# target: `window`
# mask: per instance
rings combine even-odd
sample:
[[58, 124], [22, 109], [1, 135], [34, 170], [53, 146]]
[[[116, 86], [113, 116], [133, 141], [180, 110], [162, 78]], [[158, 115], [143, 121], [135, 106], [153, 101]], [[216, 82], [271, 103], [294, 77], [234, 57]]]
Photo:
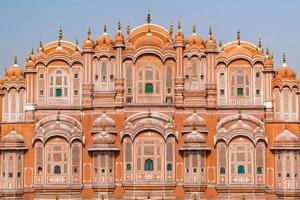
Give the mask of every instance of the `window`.
[[42, 174], [42, 167], [38, 167], [37, 173], [40, 175]]
[[103, 169], [105, 168], [101, 169], [101, 173], [105, 173], [105, 169]]
[[13, 177], [13, 173], [9, 173], [9, 178], [12, 178]]
[[222, 95], [222, 97], [225, 93], [224, 89], [221, 89], [220, 91], [220, 95]]
[[256, 72], [256, 78], [260, 78], [260, 72]]
[[262, 174], [262, 167], [257, 167], [256, 173], [258, 174]]
[[225, 174], [225, 167], [221, 167], [220, 170], [220, 174]]
[[54, 167], [54, 174], [61, 174], [61, 167], [57, 165]]
[[171, 88], [168, 88], [167, 91], [168, 94], [172, 93], [171, 92]]
[[79, 93], [79, 91], [78, 90], [74, 90], [74, 95], [76, 95], [76, 97]]
[[56, 98], [57, 97], [61, 97], [62, 95], [62, 89], [60, 88], [56, 88], [55, 93]]
[[237, 94], [241, 96], [242, 96], [244, 92], [243, 93], [243, 88], [237, 88]]
[[5, 172], [3, 172], [2, 175], [2, 177], [5, 177]]
[[126, 165], [126, 171], [131, 171], [131, 165], [132, 164], [128, 163]]
[[145, 93], [153, 93], [153, 84], [149, 83], [145, 84]]
[[39, 78], [42, 79], [44, 78], [44, 74], [40, 74]]
[[256, 89], [256, 96], [260, 96], [260, 89]]
[[98, 75], [95, 75], [95, 80], [98, 80], [99, 79]]
[[172, 165], [173, 164], [169, 163], [167, 165], [167, 171], [172, 171]]
[[21, 177], [21, 172], [18, 172], [17, 175], [17, 177]]
[[112, 168], [111, 169], [110, 167], [109, 172], [112, 173]]
[[245, 169], [243, 165], [239, 165], [238, 168], [238, 174], [244, 174], [245, 173]]
[[197, 169], [195, 167], [193, 170], [193, 173], [197, 173]]
[[295, 173], [295, 178], [297, 178], [297, 173]]
[[145, 161], [144, 170], [147, 171], [153, 171], [154, 167], [153, 165], [153, 161], [154, 160], [148, 159], [146, 160]]
[[281, 177], [281, 173], [278, 173], [278, 177]]
[[286, 173], [286, 177], [289, 178], [290, 178], [290, 173]]
[[78, 73], [74, 73], [74, 79], [77, 79], [79, 77]]
[[44, 94], [44, 90], [39, 90], [39, 95], [43, 95]]
[[128, 88], [127, 91], [128, 94], [131, 94], [132, 91], [131, 88]]

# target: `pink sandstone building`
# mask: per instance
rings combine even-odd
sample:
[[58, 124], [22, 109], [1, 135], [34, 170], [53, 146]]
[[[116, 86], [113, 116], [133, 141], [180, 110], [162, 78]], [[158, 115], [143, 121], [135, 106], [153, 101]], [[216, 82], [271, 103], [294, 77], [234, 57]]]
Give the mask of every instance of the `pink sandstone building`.
[[235, 40], [226, 44], [217, 44], [210, 27], [207, 38], [200, 37], [193, 26], [191, 36], [184, 36], [179, 21], [177, 30], [173, 33], [173, 24], [168, 30], [151, 22], [150, 13], [146, 23], [132, 29], [127, 25], [127, 34], [123, 33], [120, 21], [115, 37], [111, 37], [104, 26], [104, 33], [97, 38], [92, 38], [90, 28], [81, 47], [76, 43], [63, 40], [63, 33], [60, 28], [58, 40], [47, 44], [40, 43], [39, 51], [30, 53], [24, 67], [20, 67], [15, 59], [13, 66], [7, 68], [0, 82], [1, 123], [0, 162], [0, 195], [2, 199], [26, 199], [30, 200], [59, 199], [133, 199], [197, 200], [202, 199], [300, 199], [299, 82], [293, 70], [288, 66], [284, 54], [283, 64], [274, 71], [273, 58], [268, 49], [264, 51], [259, 40], [258, 45], [241, 40], [239, 30]]

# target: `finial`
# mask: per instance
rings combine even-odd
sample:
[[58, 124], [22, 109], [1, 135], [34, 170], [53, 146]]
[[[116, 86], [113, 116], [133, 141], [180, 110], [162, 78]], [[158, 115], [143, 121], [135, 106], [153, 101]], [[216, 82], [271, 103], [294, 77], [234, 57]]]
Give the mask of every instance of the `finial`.
[[261, 49], [262, 45], [261, 40], [259, 37], [258, 44], [258, 48]]
[[209, 39], [212, 39], [212, 27], [210, 25], [209, 30]]
[[121, 31], [121, 22], [119, 18], [118, 21], [118, 31]]
[[240, 30], [238, 29], [237, 31], [237, 35], [238, 45], [240, 45]]
[[39, 46], [40, 46], [40, 50], [43, 51], [44, 50], [43, 46], [42, 39], [40, 39]]
[[179, 18], [178, 25], [178, 31], [181, 31], [181, 20]]
[[61, 46], [61, 41], [63, 37], [63, 34], [62, 27], [60, 26], [58, 34], [58, 45]]
[[271, 59], [273, 59], [273, 53], [271, 53]]
[[174, 27], [173, 28], [173, 23], [170, 24], [169, 34], [172, 36]]
[[192, 31], [195, 35], [196, 31], [196, 25], [194, 23], [192, 27]]
[[31, 51], [31, 55], [34, 55], [34, 48], [32, 47]]
[[75, 41], [75, 46], [76, 44], [75, 50], [78, 51], [78, 45], [79, 43], [77, 38]]
[[60, 109], [57, 114], [57, 116], [56, 120], [59, 121], [60, 121]]
[[266, 55], [269, 57], [270, 52], [268, 47], [266, 50]]
[[16, 66], [18, 62], [17, 58], [17, 55], [15, 55], [14, 58], [14, 63]]
[[128, 36], [131, 30], [131, 27], [129, 23], [127, 23], [127, 34]]
[[107, 28], [106, 24], [104, 24], [104, 27], [103, 30], [105, 34], [107, 32]]
[[87, 31], [89, 37], [91, 34], [91, 26], [88, 27], [88, 33]]
[[148, 10], [147, 17], [147, 22], [148, 24], [151, 23], [151, 15], [150, 10]]
[[219, 42], [219, 46], [221, 49], [223, 45], [222, 44], [222, 40], [220, 40]]
[[286, 55], [284, 51], [283, 53], [283, 57], [282, 57], [284, 65], [286, 62]]

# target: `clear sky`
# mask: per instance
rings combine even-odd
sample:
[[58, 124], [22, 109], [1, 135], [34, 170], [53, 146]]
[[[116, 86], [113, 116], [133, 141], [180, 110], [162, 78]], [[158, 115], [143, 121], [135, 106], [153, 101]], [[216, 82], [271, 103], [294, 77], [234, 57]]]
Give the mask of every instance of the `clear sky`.
[[114, 37], [117, 27], [117, 20], [120, 18], [123, 25], [123, 31], [126, 32], [126, 25], [128, 21], [133, 28], [146, 22], [146, 16], [147, 10], [151, 11], [152, 19], [152, 23], [162, 25], [168, 29], [171, 22], [176, 25], [179, 18], [182, 22], [182, 27], [186, 37], [190, 35], [192, 30], [192, 24], [195, 23], [197, 27], [197, 32], [201, 37], [206, 39], [209, 25], [213, 26], [213, 34], [217, 41], [222, 40], [224, 44], [233, 40], [236, 38], [236, 30], [239, 28], [241, 32], [241, 39], [257, 44], [258, 38], [262, 38], [263, 48], [269, 47], [274, 54], [275, 64], [275, 68], [281, 65], [282, 59], [282, 52], [286, 51], [287, 59], [287, 63], [300, 75], [300, 58], [298, 50], [300, 43], [300, 0], [230, 0], [224, 1], [210, 0], [138, 0], [134, 1], [116, 0], [4, 0], [0, 0], [0, 74], [3, 75], [4, 69], [12, 65], [14, 55], [18, 56], [20, 66], [24, 66], [26, 57], [32, 48], [37, 49], [41, 37], [44, 44], [56, 40], [59, 26], [63, 26], [64, 40], [74, 41], [78, 38], [81, 45], [87, 33], [88, 26], [92, 26], [92, 35], [95, 40], [102, 33], [104, 24], [107, 24], [109, 34]]

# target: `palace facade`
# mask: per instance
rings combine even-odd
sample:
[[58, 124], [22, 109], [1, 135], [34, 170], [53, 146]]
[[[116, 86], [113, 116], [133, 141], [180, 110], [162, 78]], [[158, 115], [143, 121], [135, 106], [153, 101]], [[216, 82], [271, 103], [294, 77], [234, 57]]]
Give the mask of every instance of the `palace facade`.
[[32, 51], [28, 57], [24, 68], [18, 66], [16, 57], [13, 65], [5, 70], [5, 76], [0, 80], [1, 124], [0, 163], [0, 194], [3, 199], [179, 199], [281, 199], [285, 198], [300, 199], [300, 185], [299, 80], [293, 70], [288, 66], [284, 54], [282, 66], [275, 70], [273, 66], [273, 57], [267, 48], [264, 52], [260, 40], [257, 45], [241, 40], [239, 30], [235, 41], [217, 45], [210, 27], [207, 39], [198, 36], [194, 25], [190, 36], [185, 37], [179, 21], [177, 32], [173, 34], [173, 24], [168, 30], [151, 22], [150, 13], [146, 23], [131, 30], [130, 25], [127, 26], [127, 34], [122, 33], [120, 21], [115, 37], [110, 37], [104, 25], [104, 33], [94, 40], [89, 29], [81, 49], [78, 44], [63, 40], [63, 32], [59, 30], [58, 40], [47, 44], [41, 42], [37, 52]]

